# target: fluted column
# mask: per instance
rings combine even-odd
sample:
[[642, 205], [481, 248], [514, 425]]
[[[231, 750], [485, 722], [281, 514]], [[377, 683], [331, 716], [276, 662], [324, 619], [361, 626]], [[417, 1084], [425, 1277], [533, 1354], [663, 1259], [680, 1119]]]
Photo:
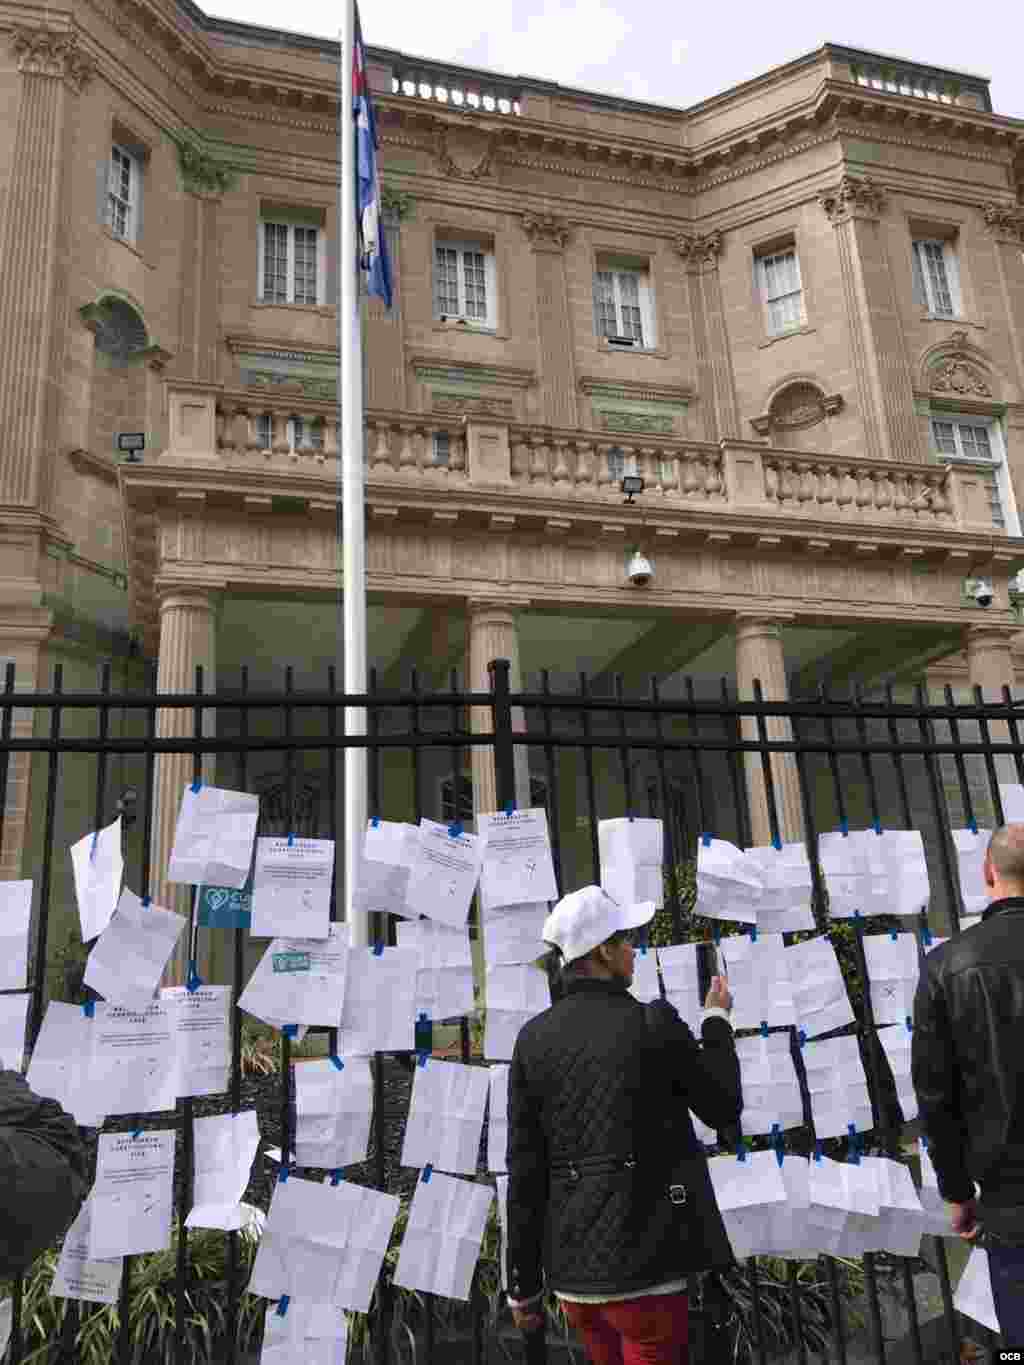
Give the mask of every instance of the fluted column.
[[741, 437], [738, 404], [718, 269], [719, 258], [722, 248], [722, 233], [715, 231], [702, 235], [683, 235], [676, 240], [676, 249], [686, 264], [689, 286], [690, 309], [693, 329], [698, 390], [703, 418], [704, 440], [717, 440]]
[[886, 197], [869, 177], [857, 178], [844, 175], [838, 185], [818, 196], [819, 203], [836, 230], [842, 283], [858, 390], [858, 400], [865, 437], [865, 454], [874, 457], [918, 462], [926, 459], [914, 407], [913, 379], [890, 269], [878, 223]]
[[[197, 665], [203, 668], [203, 691], [215, 691], [216, 597], [210, 592], [197, 589], [170, 589], [160, 599], [160, 636], [157, 689], [159, 693], [183, 693], [194, 691]], [[189, 888], [166, 881], [167, 865], [183, 789], [193, 778], [193, 758], [188, 753], [157, 756], [154, 789], [153, 833], [150, 869], [150, 894], [155, 902], [186, 915], [189, 909]], [[188, 708], [157, 711], [157, 737], [164, 739], [193, 735], [194, 717]], [[164, 985], [183, 983], [187, 966], [188, 944], [181, 940], [165, 974]], [[213, 734], [217, 725], [212, 711], [204, 716], [203, 734]], [[203, 780], [212, 782], [216, 765], [212, 758], [204, 761]]]
[[7, 340], [4, 365], [0, 366], [0, 505], [45, 508], [50, 494], [45, 470], [52, 466], [68, 327], [69, 292], [67, 282], [68, 218], [66, 183], [75, 124], [72, 111], [73, 100], [91, 77], [94, 63], [80, 50], [75, 32], [55, 32], [45, 29], [16, 29], [11, 40], [22, 80], [12, 137], [13, 149], [0, 238], [0, 335]]
[[[49, 690], [50, 679], [42, 677], [41, 654], [50, 632], [52, 617], [51, 612], [41, 609], [0, 609], [0, 692], [5, 684], [6, 660], [13, 660], [15, 667], [15, 689], [26, 692]], [[0, 881], [32, 876], [27, 858], [33, 769], [31, 753], [8, 754], [6, 797], [1, 815], [2, 837], [0, 844]], [[14, 709], [11, 730], [13, 739], [31, 739], [33, 732], [33, 712]]]
[[[518, 635], [514, 606], [470, 599], [468, 605], [470, 690], [477, 693], [489, 691], [490, 685], [488, 665], [492, 660], [502, 658], [510, 660], [510, 686], [512, 693], [521, 690]], [[471, 755], [475, 815], [481, 812], [494, 812], [497, 808], [497, 788], [493, 750], [487, 746], [473, 746]], [[517, 745], [515, 754], [516, 800], [520, 808], [529, 806], [529, 772], [527, 751]], [[470, 717], [470, 732], [476, 734], [491, 731], [493, 716], [488, 708], [472, 707]], [[518, 732], [525, 732], [525, 718], [520, 707], [513, 710], [513, 728]]]
[[180, 335], [183, 343], [178, 357], [181, 374], [208, 383], [216, 383], [220, 312], [219, 289], [220, 270], [218, 222], [219, 194], [191, 186], [184, 197], [186, 254], [191, 266], [184, 271], [181, 298]]
[[998, 275], [1017, 372], [1018, 384], [1024, 384], [1024, 206], [1010, 206], [991, 203], [983, 209], [986, 226], [993, 240]]
[[[1002, 702], [1002, 688], [1007, 685], [1013, 690], [1015, 683], [1012, 650], [1013, 637], [1020, 632], [1012, 628], [980, 625], [973, 625], [966, 628], [965, 637], [969, 681], [973, 692], [965, 701], [969, 704], [974, 702], [973, 687], [981, 686], [985, 701]], [[966, 757], [972, 781], [976, 781], [982, 792], [983, 810], [974, 812], [979, 825], [993, 821], [987, 769], [983, 756]], [[996, 773], [1000, 782], [1017, 783], [1019, 779], [1013, 756], [995, 756]], [[1008, 726], [1001, 722], [989, 722], [989, 739], [996, 743], [1009, 743], [1011, 738]], [[971, 722], [969, 729], [976, 732], [979, 728]]]
[[[759, 679], [764, 701], [783, 701], [788, 699], [788, 687], [781, 633], [782, 618], [738, 615], [736, 619], [736, 675], [740, 701], [754, 700], [754, 681]], [[800, 841], [805, 836], [798, 775], [794, 755], [773, 753], [769, 762], [782, 842]], [[760, 753], [750, 753], [744, 756], [753, 841], [756, 846], [771, 843], [771, 834], [763, 760]], [[769, 717], [764, 724], [768, 740], [787, 741], [793, 739], [789, 720]], [[741, 721], [742, 736], [746, 741], [759, 739], [758, 719], [750, 717]]]
[[571, 428], [578, 427], [574, 349], [563, 252], [571, 234], [568, 224], [553, 215], [528, 213], [523, 216], [522, 225], [529, 239], [536, 261], [537, 320], [539, 339], [539, 369], [543, 421], [553, 426]]

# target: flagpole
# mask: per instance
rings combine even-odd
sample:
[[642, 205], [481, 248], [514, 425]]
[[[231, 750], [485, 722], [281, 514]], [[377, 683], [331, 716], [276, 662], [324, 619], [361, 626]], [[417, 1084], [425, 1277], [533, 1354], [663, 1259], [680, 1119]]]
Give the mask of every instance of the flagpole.
[[[344, 692], [351, 695], [367, 693], [367, 657], [362, 339], [357, 274], [355, 136], [352, 83], [355, 24], [355, 0], [344, 0], [344, 18], [341, 38], [340, 181], [339, 279], [340, 283], [339, 331], [340, 369], [341, 498]], [[345, 911], [351, 946], [365, 946], [369, 941], [367, 914], [354, 911], [353, 900], [366, 821], [367, 797], [367, 756], [365, 748], [344, 749], [344, 873]], [[366, 735], [366, 709], [345, 709], [345, 736]]]

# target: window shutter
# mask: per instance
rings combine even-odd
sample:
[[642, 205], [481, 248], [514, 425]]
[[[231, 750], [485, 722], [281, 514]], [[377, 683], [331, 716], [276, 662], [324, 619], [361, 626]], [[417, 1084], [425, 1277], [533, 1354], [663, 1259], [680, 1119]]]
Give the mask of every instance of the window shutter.
[[912, 242], [912, 261], [913, 297], [915, 304], [923, 308], [928, 308], [928, 303], [924, 278], [923, 266], [921, 258], [921, 244], [917, 242]]
[[485, 279], [487, 312], [486, 317], [486, 324], [493, 329], [497, 326], [497, 300], [496, 277], [496, 261], [493, 253], [487, 252], [485, 256]]
[[953, 315], [957, 317], [962, 316], [962, 302], [957, 252], [955, 246], [951, 243], [946, 243], [943, 250], [943, 255], [946, 268], [947, 280]]
[[264, 271], [265, 249], [265, 234], [264, 225], [261, 220], [257, 225], [257, 301], [264, 301]]
[[334, 232], [320, 234], [325, 238], [325, 266], [324, 301], [327, 306], [340, 308], [340, 283], [338, 271], [338, 238], [336, 228]]
[[135, 246], [140, 247], [143, 241], [144, 221], [144, 209], [145, 189], [143, 171], [143, 162], [139, 160], [133, 160], [132, 169], [132, 219], [130, 239]]
[[111, 171], [111, 161], [107, 158], [103, 158], [97, 164], [97, 217], [99, 224], [109, 226], [108, 207], [108, 194]]

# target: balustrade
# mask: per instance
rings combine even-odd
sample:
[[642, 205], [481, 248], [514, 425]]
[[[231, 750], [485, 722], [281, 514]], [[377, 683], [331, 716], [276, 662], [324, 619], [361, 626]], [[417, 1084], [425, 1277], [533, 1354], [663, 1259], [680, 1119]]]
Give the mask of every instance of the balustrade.
[[766, 451], [761, 455], [766, 503], [775, 509], [823, 518], [854, 515], [859, 518], [896, 517], [936, 523], [952, 520], [953, 509], [949, 488], [950, 472], [948, 468], [931, 469], [895, 464], [888, 466], [816, 456], [803, 457]]

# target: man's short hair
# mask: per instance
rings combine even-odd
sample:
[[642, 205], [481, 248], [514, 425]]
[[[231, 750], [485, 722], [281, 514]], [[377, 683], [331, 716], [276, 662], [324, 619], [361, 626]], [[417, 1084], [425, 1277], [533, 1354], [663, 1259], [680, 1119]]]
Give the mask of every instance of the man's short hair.
[[997, 876], [1003, 881], [1024, 883], [1024, 823], [1014, 823], [1001, 826], [995, 830], [991, 837], [988, 848], [988, 857]]
[[[563, 979], [570, 980], [577, 977], [588, 975], [590, 965], [595, 961], [598, 949], [606, 944], [615, 944], [628, 937], [631, 931], [627, 930], [621, 930], [615, 932], [600, 944], [581, 956], [568, 963], [562, 963], [561, 968]], [[559, 962], [561, 958], [559, 954]]]

